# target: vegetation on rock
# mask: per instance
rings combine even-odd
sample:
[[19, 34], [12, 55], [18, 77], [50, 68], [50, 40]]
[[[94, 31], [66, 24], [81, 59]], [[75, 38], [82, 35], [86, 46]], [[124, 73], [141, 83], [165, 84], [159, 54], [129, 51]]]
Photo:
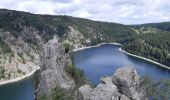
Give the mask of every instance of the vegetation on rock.
[[63, 45], [65, 49], [66, 54], [67, 53], [71, 50], [71, 46], [70, 43], [65, 43], [64, 41]]
[[162, 80], [156, 81], [147, 76], [144, 76], [142, 82], [142, 86], [143, 84], [146, 88], [146, 90], [148, 98], [150, 98], [150, 100], [168, 100], [170, 97], [169, 93], [170, 95], [170, 80]]
[[[95, 45], [102, 42], [117, 42], [123, 44], [123, 49], [130, 53], [145, 57], [169, 66], [170, 66], [170, 22], [152, 24], [136, 25], [131, 26], [114, 23], [95, 21], [80, 18], [76, 18], [68, 16], [61, 16], [39, 15], [33, 14], [25, 12], [13, 11], [15, 10], [0, 9], [0, 52], [0, 57], [4, 57], [5, 61], [8, 57], [3, 55], [10, 54], [10, 63], [14, 54], [14, 53], [11, 47], [17, 46], [17, 51], [20, 47], [22, 49], [18, 54], [24, 64], [25, 60], [23, 57], [23, 53], [27, 53], [31, 59], [35, 59], [34, 56], [29, 54], [33, 50], [38, 53], [42, 44], [53, 38], [54, 35], [58, 35], [61, 38], [62, 42], [69, 39], [68, 35], [70, 31], [69, 25], [70, 26], [83, 35], [83, 39], [81, 39], [76, 43], [72, 41], [76, 39], [70, 39], [69, 42], [73, 42], [74, 44], [81, 44], [84, 46], [89, 45]], [[146, 86], [148, 91], [148, 95], [151, 99], [166, 100], [170, 98], [168, 94], [170, 93], [170, 81], [163, 81], [155, 82], [151, 80], [146, 78], [144, 82], [143, 82]], [[86, 83], [84, 78], [83, 73], [80, 69], [75, 68], [74, 64], [70, 64], [66, 67], [66, 71], [73, 77], [75, 82], [79, 85]], [[70, 97], [69, 95], [65, 95], [66, 92], [63, 89], [56, 87], [50, 96], [58, 100], [62, 100]], [[71, 48], [71, 44], [67, 43], [63, 43], [63, 44], [65, 48], [65, 52], [68, 53]], [[5, 71], [4, 66], [0, 66], [0, 79], [5, 77], [4, 75]], [[30, 48], [24, 48], [29, 51], [25, 52], [22, 47], [26, 45]], [[90, 40], [90, 44], [87, 43], [86, 40]], [[22, 73], [19, 69], [17, 73]]]
[[5, 77], [5, 71], [4, 66], [0, 66], [0, 79]]
[[86, 80], [84, 76], [83, 71], [77, 68], [72, 64], [69, 64], [66, 69], [67, 72], [70, 76], [71, 74], [71, 76], [74, 80], [77, 86], [80, 86], [85, 84], [86, 82]]
[[70, 92], [69, 92], [58, 86], [57, 86], [52, 90], [50, 95], [44, 95], [39, 99], [42, 100], [73, 100], [73, 99]]

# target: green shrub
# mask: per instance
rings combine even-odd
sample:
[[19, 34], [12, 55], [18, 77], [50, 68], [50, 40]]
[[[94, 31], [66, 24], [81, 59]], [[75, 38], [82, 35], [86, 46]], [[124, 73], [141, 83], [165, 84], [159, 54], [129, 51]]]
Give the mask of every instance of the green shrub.
[[50, 95], [45, 94], [42, 96], [41, 96], [39, 100], [73, 100], [72, 95], [71, 97], [71, 92], [68, 92], [62, 88], [58, 86], [57, 86], [52, 90]]
[[41, 96], [38, 100], [49, 100], [49, 96], [45, 95]]
[[5, 71], [4, 66], [0, 66], [0, 79], [3, 78], [5, 78]]
[[17, 69], [17, 72], [20, 73], [23, 71], [21, 69]]
[[12, 53], [12, 51], [9, 45], [7, 44], [0, 38], [0, 54], [5, 54]]
[[71, 76], [74, 80], [76, 84], [76, 85], [80, 86], [85, 84], [86, 83], [86, 79], [85, 79], [83, 71], [77, 68], [72, 64], [68, 64], [67, 69], [66, 67], [66, 71], [70, 76], [71, 74]]
[[23, 53], [18, 53], [18, 55], [21, 59], [23, 64], [27, 63], [26, 62], [23, 56]]
[[69, 95], [70, 94], [66, 92], [68, 91], [66, 91], [62, 88], [61, 88], [58, 86], [54, 88], [52, 92], [52, 96], [51, 94], [52, 98], [52, 100], [73, 100], [73, 98]]
[[70, 43], [63, 43], [64, 49], [65, 47], [65, 52], [68, 53], [71, 49]]
[[144, 77], [143, 78], [141, 86], [142, 85], [146, 87], [146, 91], [148, 98], [150, 98], [152, 100], [168, 100], [170, 97], [169, 93], [170, 95], [170, 80], [163, 80], [155, 81], [150, 78], [151, 77], [146, 76]]

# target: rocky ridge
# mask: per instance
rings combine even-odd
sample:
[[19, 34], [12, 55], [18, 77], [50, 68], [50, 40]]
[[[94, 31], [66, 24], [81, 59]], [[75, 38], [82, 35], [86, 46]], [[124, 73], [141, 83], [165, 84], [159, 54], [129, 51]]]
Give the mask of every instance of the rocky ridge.
[[[147, 100], [145, 89], [141, 84], [141, 82], [140, 77], [135, 69], [130, 67], [123, 67], [118, 69], [112, 77], [101, 77], [102, 83], [97, 86], [98, 87], [93, 88], [89, 85], [86, 84], [82, 86], [78, 89], [78, 93], [76, 92], [77, 90], [75, 90], [76, 95], [77, 93], [77, 98], [73, 98], [76, 100]], [[73, 90], [76, 85], [72, 77], [66, 72], [66, 68], [69, 62], [70, 63], [71, 61], [69, 55], [65, 52], [64, 48], [61, 43], [58, 42], [58, 38], [56, 37], [43, 45], [42, 50], [40, 54], [40, 59], [39, 64], [41, 68], [40, 75], [40, 77], [37, 92], [37, 97], [41, 97], [45, 94], [50, 94], [51, 91], [57, 86], [63, 88], [68, 91]]]
[[135, 69], [130, 67], [124, 67], [117, 69], [117, 70], [113, 76], [111, 77], [105, 77], [101, 78], [102, 82], [103, 83], [99, 84], [96, 88], [91, 88], [91, 86], [86, 84], [86, 85], [80, 87], [79, 89], [79, 93], [81, 98], [77, 98], [80, 100], [147, 100], [145, 89], [145, 88], [140, 85], [140, 77]]
[[58, 42], [57, 38], [55, 38], [51, 40], [44, 45], [43, 46], [42, 50], [40, 54], [40, 68], [41, 66], [40, 78], [37, 93], [38, 97], [39, 97], [45, 94], [49, 94], [53, 88], [54, 89], [57, 85], [58, 86], [67, 90], [73, 89], [75, 87], [75, 83], [71, 76], [70, 75], [66, 73], [65, 69], [67, 66], [67, 65], [71, 60], [69, 59], [69, 55], [65, 53], [64, 49], [61, 43], [58, 43]]
[[[117, 33], [117, 29], [120, 30], [121, 34], [124, 34], [124, 30], [123, 32], [122, 29], [126, 29], [126, 31], [132, 31], [131, 29], [127, 29], [127, 26], [115, 23], [106, 23], [93, 21], [85, 19], [81, 19], [68, 16], [52, 16], [40, 15], [32, 14], [27, 12], [23, 12], [5, 9], [0, 9], [0, 70], [2, 70], [2, 75], [0, 75], [0, 82], [13, 79], [24, 76], [24, 75], [28, 74], [39, 67], [38, 63], [39, 59], [39, 55], [41, 46], [51, 39], [52, 39], [54, 35], [58, 35], [61, 39], [60, 43], [65, 43], [69, 44], [71, 48], [75, 49], [83, 47], [97, 44], [103, 42], [114, 42], [109, 40], [109, 37], [112, 41], [114, 37], [106, 36], [105, 37], [105, 33], [110, 34], [110, 32], [114, 32]], [[3, 43], [4, 45], [1, 44]]]

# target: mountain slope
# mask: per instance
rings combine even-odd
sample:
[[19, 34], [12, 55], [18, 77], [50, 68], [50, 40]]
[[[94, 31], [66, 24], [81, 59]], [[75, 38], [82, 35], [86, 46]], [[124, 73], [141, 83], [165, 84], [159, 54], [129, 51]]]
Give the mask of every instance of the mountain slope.
[[44, 44], [55, 36], [59, 37], [59, 41], [69, 48], [77, 48], [89, 45], [94, 45], [101, 42], [124, 42], [130, 38], [135, 34], [133, 30], [128, 26], [122, 25], [121, 24], [101, 22], [84, 19], [67, 16], [60, 16], [40, 15], [32, 14], [27, 12], [13, 11], [15, 10], [0, 9], [0, 53], [0, 60], [1, 62], [0, 67], [2, 71], [0, 76], [0, 80], [2, 81], [19, 77], [28, 73], [38, 67], [39, 53], [43, 44]]
[[67, 16], [38, 15], [30, 13], [4, 9], [0, 9], [0, 60], [1, 62], [0, 67], [2, 71], [0, 73], [0, 80], [6, 80], [15, 78], [30, 72], [37, 67], [38, 67], [39, 53], [43, 44], [44, 44], [55, 36], [59, 37], [59, 42], [65, 46], [67, 52], [72, 49], [74, 49], [86, 46], [93, 45], [103, 42], [118, 42], [124, 44], [123, 49], [124, 49], [131, 53], [149, 58], [162, 63], [163, 64], [170, 65], [170, 38], [169, 23], [167, 22], [163, 23], [151, 24], [142, 25], [130, 26], [114, 23], [95, 21]]
[[159, 23], [145, 24], [133, 26], [131, 26], [136, 33], [138, 34], [133, 41], [130, 42], [126, 45], [124, 47], [125, 50], [133, 54], [134, 54], [148, 58], [166, 65], [169, 66], [170, 66], [170, 29], [170, 22], [162, 22], [164, 23]]

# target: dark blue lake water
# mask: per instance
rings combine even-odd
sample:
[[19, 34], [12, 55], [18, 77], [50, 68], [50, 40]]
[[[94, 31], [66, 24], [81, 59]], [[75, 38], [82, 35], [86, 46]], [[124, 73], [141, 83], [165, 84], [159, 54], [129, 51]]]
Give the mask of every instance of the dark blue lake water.
[[170, 71], [168, 71], [168, 70], [149, 62], [142, 60], [129, 56], [122, 52], [118, 50], [120, 46], [112, 45], [106, 44], [108, 45], [103, 45], [99, 47], [89, 48], [91, 49], [85, 49], [81, 51], [78, 51], [74, 53], [74, 62], [76, 66], [77, 67], [84, 71], [84, 73], [88, 80], [90, 80], [92, 83], [97, 84], [100, 82], [100, 78], [105, 75], [109, 76], [113, 75], [113, 74], [117, 68], [125, 66], [135, 67], [141, 76], [146, 75], [147, 75], [156, 80], [165, 79], [170, 79]]
[[[170, 71], [167, 70], [151, 63], [138, 59], [134, 58], [123, 53], [118, 50], [119, 46], [111, 45], [101, 45], [103, 46], [82, 50], [83, 51], [78, 51], [74, 53], [74, 61], [77, 67], [83, 70], [87, 79], [88, 79], [94, 83], [97, 84], [100, 82], [100, 77], [104, 76], [105, 75], [109, 75], [107, 76], [113, 75], [113, 74], [117, 68], [125, 66], [129, 66], [134, 67], [137, 69], [140, 75], [148, 75], [154, 79], [156, 80], [165, 79], [170, 79]], [[34, 100], [34, 87], [31, 79], [30, 79], [17, 83], [9, 85], [1, 86], [0, 87], [0, 100]]]
[[34, 100], [34, 87], [31, 79], [27, 79], [29, 80], [25, 80], [21, 82], [8, 85], [2, 86], [0, 86], [0, 100]]

